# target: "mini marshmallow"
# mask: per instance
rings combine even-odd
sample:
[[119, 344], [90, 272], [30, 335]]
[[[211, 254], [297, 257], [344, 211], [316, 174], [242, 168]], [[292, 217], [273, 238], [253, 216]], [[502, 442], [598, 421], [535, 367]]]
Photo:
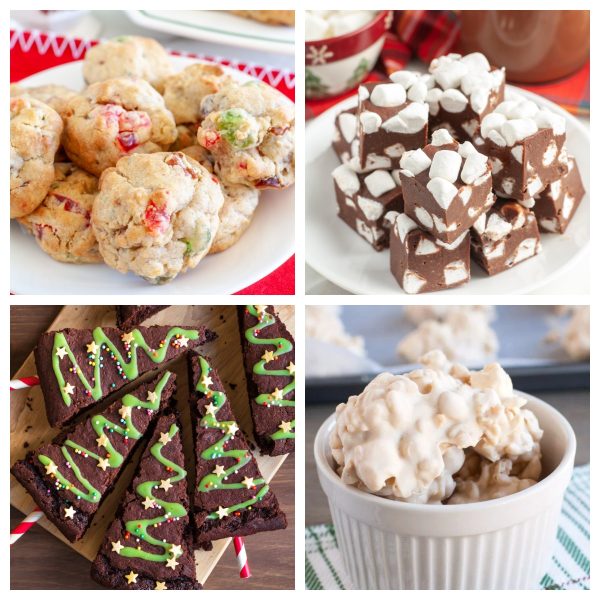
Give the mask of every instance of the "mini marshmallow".
[[523, 159], [523, 145], [516, 145], [518, 146], [514, 146], [511, 150], [511, 153], [517, 162], [521, 163], [522, 165]]
[[513, 146], [517, 142], [522, 140], [534, 134], [538, 131], [536, 123], [533, 119], [529, 118], [523, 119], [512, 119], [505, 122], [501, 127], [501, 133], [508, 146]]
[[458, 191], [456, 187], [449, 181], [440, 177], [433, 177], [427, 184], [427, 188], [442, 209], [447, 210], [451, 203]]
[[435, 85], [435, 78], [430, 74], [423, 74], [425, 75], [421, 75], [419, 81], [424, 82], [428, 90], [434, 89]]
[[342, 134], [347, 143], [351, 143], [357, 134], [357, 120], [356, 115], [349, 113], [341, 113], [338, 120], [339, 126]]
[[463, 281], [468, 278], [468, 273], [467, 268], [463, 260], [459, 260], [449, 263], [444, 269], [444, 280], [446, 285], [452, 285], [459, 282]]
[[409, 294], [415, 294], [419, 292], [426, 283], [426, 280], [419, 275], [409, 270], [406, 270], [403, 276], [403, 280], [402, 287], [405, 292]]
[[404, 145], [400, 143], [395, 144], [387, 147], [383, 151], [386, 156], [393, 158], [397, 158], [401, 157], [404, 153], [405, 149]]
[[384, 209], [383, 205], [381, 203], [374, 200], [358, 196], [357, 201], [358, 205], [364, 214], [366, 218], [370, 221], [375, 221], [380, 218], [383, 213]]
[[438, 129], [432, 133], [431, 140], [431, 144], [435, 146], [439, 146], [451, 144], [454, 144], [455, 140], [446, 129]]
[[359, 86], [358, 91], [358, 97], [360, 101], [363, 101], [369, 98], [369, 91], [366, 87], [362, 86]]
[[[472, 193], [472, 186], [463, 186], [460, 190], [458, 195], [464, 207], [467, 205], [471, 197]], [[472, 217], [474, 213], [470, 212], [473, 210], [478, 210], [470, 208], [468, 212], [469, 217]]]
[[494, 112], [505, 115], [508, 118], [510, 118], [513, 111], [519, 104], [519, 101], [515, 100], [506, 100], [502, 102], [495, 108]]
[[401, 182], [400, 175], [401, 170], [399, 169], [395, 169], [391, 171], [391, 175], [393, 179], [397, 186], [401, 186]]
[[486, 221], [486, 214], [482, 213], [476, 220], [473, 224], [474, 229], [480, 234], [481, 234], [485, 231]]
[[[413, 230], [418, 229], [417, 224], [407, 215], [403, 213], [395, 213], [395, 220], [394, 224], [395, 230], [398, 236], [402, 242], [404, 242], [408, 233]], [[392, 212], [387, 213], [386, 218], [394, 213], [394, 211], [390, 211]]]
[[533, 102], [529, 100], [524, 100], [511, 110], [508, 116], [511, 118], [523, 119], [524, 118], [534, 118], [536, 114], [540, 111], [539, 107]]
[[474, 52], [463, 56], [460, 60], [461, 63], [465, 64], [470, 71], [490, 71], [490, 65], [486, 57], [482, 53], [478, 52]]
[[445, 90], [442, 94], [440, 101], [441, 106], [448, 112], [453, 113], [458, 113], [463, 111], [466, 107], [468, 103], [467, 97], [460, 91], [454, 88]]
[[502, 134], [498, 131], [494, 129], [490, 131], [489, 132], [487, 137], [492, 141], [492, 142], [501, 147], [503, 147], [507, 145], [507, 143], [505, 139]]
[[418, 149], [405, 152], [400, 159], [400, 166], [401, 168], [410, 172], [412, 176], [417, 175], [426, 169], [431, 165], [431, 160], [427, 154], [421, 149]]
[[538, 175], [533, 178], [528, 180], [527, 185], [527, 192], [529, 196], [533, 196], [541, 191], [545, 187]]
[[446, 243], [440, 240], [436, 240], [436, 244], [448, 250], [453, 250], [457, 248], [464, 240], [467, 235], [468, 235], [469, 231], [467, 230], [451, 243]]
[[447, 150], [440, 150], [434, 154], [429, 171], [429, 177], [432, 179], [440, 177], [451, 183], [454, 183], [458, 177], [462, 161], [461, 157], [458, 152]]
[[488, 217], [485, 229], [485, 234], [493, 241], [499, 240], [507, 236], [513, 230], [513, 226], [493, 211]]
[[459, 224], [455, 221], [448, 225], [441, 219], [437, 215], [433, 215], [433, 219], [436, 230], [441, 233], [451, 232], [456, 230], [458, 225]]
[[359, 119], [362, 126], [362, 129], [365, 134], [371, 134], [377, 132], [381, 126], [382, 122], [382, 119], [380, 115], [374, 112], [368, 111], [364, 111], [360, 113]]
[[396, 185], [391, 175], [387, 171], [381, 170], [377, 170], [365, 177], [364, 182], [371, 195], [376, 198], [395, 188]]
[[410, 88], [408, 91], [407, 96], [408, 99], [415, 102], [420, 102], [422, 103], [426, 101], [428, 91], [427, 87], [425, 83], [421, 81], [416, 81]]
[[481, 115], [484, 111], [488, 105], [490, 94], [489, 90], [480, 88], [476, 90], [471, 94], [470, 99], [471, 106], [476, 114]]
[[474, 147], [472, 143], [467, 141], [460, 144], [458, 149], [458, 153], [459, 153], [461, 157], [466, 158], [469, 154], [478, 153], [477, 149]]
[[469, 96], [478, 89], [489, 90], [493, 89], [494, 85], [492, 75], [488, 72], [479, 71], [477, 72], [469, 72], [461, 79], [461, 89], [465, 94]]
[[500, 113], [494, 112], [485, 116], [482, 121], [481, 126], [481, 133], [484, 138], [489, 137], [489, 133], [493, 130], [499, 130], [501, 127], [507, 120], [506, 116]]
[[356, 154], [347, 163], [348, 167], [357, 173], [365, 173], [377, 169], [391, 169], [391, 160], [389, 157], [376, 155], [372, 153], [367, 155], [366, 164], [365, 168], [361, 167], [359, 158]]
[[538, 111], [534, 117], [536, 124], [541, 129], [550, 127], [555, 135], [561, 135], [565, 133], [566, 127], [566, 121], [563, 117], [545, 109]]
[[423, 208], [418, 205], [415, 209], [415, 216], [423, 226], [430, 229], [433, 228], [433, 219], [431, 215]]
[[439, 111], [439, 103], [441, 98], [443, 94], [442, 90], [438, 88], [434, 88], [429, 90], [426, 97], [426, 101], [428, 104], [431, 115], [436, 116]]
[[415, 255], [419, 256], [424, 255], [430, 255], [440, 251], [440, 248], [433, 242], [429, 239], [424, 237], [420, 239], [420, 240], [415, 251]]
[[392, 82], [402, 85], [407, 91], [419, 78], [419, 74], [417, 72], [404, 70], [401, 70], [394, 73], [389, 76]]
[[511, 267], [518, 263], [535, 255], [538, 250], [538, 242], [536, 238], [527, 238], [521, 242], [517, 248], [510, 257], [506, 260], [505, 264], [509, 267]]
[[468, 155], [465, 160], [461, 173], [461, 178], [464, 183], [469, 184], [473, 184], [476, 180], [487, 172], [488, 166], [487, 157], [480, 153], [476, 152]]
[[441, 64], [435, 68], [432, 72], [437, 82], [443, 90], [446, 90], [459, 87], [462, 77], [467, 74], [468, 70], [467, 65], [458, 61], [453, 61], [443, 64]]
[[402, 105], [406, 102], [406, 92], [403, 86], [395, 83], [389, 84], [380, 84], [374, 87], [371, 93], [370, 101], [375, 105], [381, 107], [394, 107]]
[[426, 126], [428, 119], [428, 108], [427, 104], [413, 102], [398, 112], [398, 114], [385, 121], [382, 126], [387, 132], [404, 133], [416, 133], [420, 131]]
[[335, 168], [332, 175], [336, 183], [342, 192], [347, 195], [352, 195], [358, 192], [360, 188], [360, 183], [356, 173], [346, 165], [342, 164]]

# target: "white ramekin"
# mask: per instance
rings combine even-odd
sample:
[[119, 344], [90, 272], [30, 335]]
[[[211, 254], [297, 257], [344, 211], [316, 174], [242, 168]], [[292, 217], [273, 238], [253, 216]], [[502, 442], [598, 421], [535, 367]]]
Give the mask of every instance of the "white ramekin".
[[376, 496], [342, 483], [335, 471], [328, 438], [334, 426], [335, 415], [331, 415], [318, 430], [314, 448], [319, 480], [328, 500], [345, 569], [356, 589], [536, 589], [552, 553], [563, 496], [573, 471], [576, 441], [572, 427], [559, 412], [546, 403], [527, 394], [519, 393], [528, 399], [527, 407], [537, 416], [544, 433], [541, 443], [545, 478], [530, 488], [500, 499], [461, 505], [420, 505], [394, 501]]

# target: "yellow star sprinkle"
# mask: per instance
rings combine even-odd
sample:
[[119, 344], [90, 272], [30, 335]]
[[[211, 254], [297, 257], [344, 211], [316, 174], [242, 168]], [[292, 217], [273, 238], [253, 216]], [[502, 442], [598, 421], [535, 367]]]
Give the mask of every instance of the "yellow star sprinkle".
[[99, 348], [99, 347], [94, 340], [89, 344], [87, 344], [87, 352], [90, 354], [96, 354]]
[[133, 572], [134, 571], [130, 571], [130, 573], [126, 575], [125, 576], [129, 585], [130, 585], [137, 582], [137, 580], [138, 574]]
[[123, 405], [118, 411], [122, 418], [125, 419], [129, 416], [130, 416], [132, 410], [130, 406], [127, 406]]
[[290, 373], [291, 375], [295, 374], [295, 372], [296, 368], [294, 363], [292, 362], [290, 362], [288, 366], [286, 368], [289, 374]]
[[203, 386], [207, 388], [214, 383], [211, 377], [206, 375], [202, 378], [201, 382]]
[[118, 555], [120, 552], [124, 547], [121, 543], [120, 540], [117, 540], [117, 542], [111, 542], [112, 546], [112, 551], [116, 552]]
[[262, 314], [267, 311], [266, 310], [268, 305], [254, 305], [255, 309], [260, 316]]
[[169, 433], [165, 432], [164, 432], [160, 434], [159, 442], [165, 445], [170, 442], [171, 437], [170, 439]]
[[151, 402], [155, 402], [157, 400], [157, 396], [156, 392], [152, 391], [148, 391], [147, 396], [147, 401]]
[[130, 332], [128, 333], [126, 333], [121, 336], [122, 341], [127, 344], [131, 344], [133, 342], [134, 338], [133, 334]]
[[180, 348], [181, 347], [188, 347], [189, 338], [186, 338], [188, 337], [182, 335], [180, 338], [177, 338], [177, 342]]
[[250, 489], [254, 484], [253, 478], [247, 477], [245, 477], [242, 482], [243, 485], [246, 486], [247, 489]]
[[216, 512], [220, 519], [221, 519], [227, 516], [228, 514], [228, 509], [221, 506], [220, 505], [218, 509]]
[[48, 475], [54, 475], [57, 471], [57, 465], [53, 462], [52, 462], [45, 466], [47, 476]]
[[282, 421], [279, 426], [279, 429], [286, 433], [290, 432], [292, 428], [292, 426], [291, 422]]
[[267, 363], [268, 363], [274, 360], [275, 359], [273, 351], [265, 351], [261, 358]]
[[178, 564], [178, 563], [175, 557], [171, 557], [166, 563], [166, 566], [171, 568], [171, 569], [175, 570]]
[[157, 581], [156, 580], [156, 585], [154, 589], [155, 590], [167, 590], [166, 584], [165, 582]]
[[65, 508], [65, 518], [68, 518], [73, 519], [74, 516], [76, 512], [74, 508], [75, 507], [70, 506], [72, 507]]
[[236, 423], [231, 423], [228, 425], [227, 432], [230, 435], [235, 435], [235, 434], [239, 429]]
[[178, 545], [172, 544], [170, 550], [169, 550], [175, 557], [181, 555], [183, 552], [181, 545]]
[[75, 388], [69, 383], [67, 383], [63, 388], [63, 392], [67, 394], [68, 395], [70, 395], [74, 392]]
[[104, 471], [109, 467], [109, 463], [108, 459], [104, 458], [100, 459], [98, 461], [97, 467], [103, 470]]
[[108, 440], [107, 436], [103, 433], [99, 436], [101, 437], [96, 438], [97, 445], [100, 447], [106, 447], [107, 444], [109, 440]]
[[225, 468], [221, 465], [216, 465], [214, 470], [213, 471], [214, 474], [218, 476], [224, 475], [225, 471]]
[[171, 483], [170, 482], [170, 478], [165, 479], [167, 480], [161, 480], [159, 487], [167, 491], [172, 487], [173, 487]]
[[56, 349], [56, 354], [61, 360], [66, 354], [67, 356], [67, 351], [64, 347], [60, 347]]
[[152, 498], [148, 497], [146, 497], [142, 504], [145, 508], [146, 509], [150, 509], [155, 507], [155, 502]]
[[217, 410], [217, 408], [215, 405], [211, 404], [207, 404], [206, 406], [205, 404], [205, 410], [206, 414], [209, 414], [214, 417]]
[[275, 388], [271, 395], [274, 400], [282, 400], [283, 398], [283, 391], [278, 388]]

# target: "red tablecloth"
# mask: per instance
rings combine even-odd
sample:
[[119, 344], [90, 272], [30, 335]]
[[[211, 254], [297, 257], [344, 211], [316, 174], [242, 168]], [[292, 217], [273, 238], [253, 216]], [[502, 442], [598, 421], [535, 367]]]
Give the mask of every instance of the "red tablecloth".
[[[62, 64], [82, 59], [89, 48], [99, 42], [65, 37], [33, 31], [11, 31], [10, 44], [11, 53], [10, 68], [11, 84], [38, 72]], [[289, 295], [295, 293], [295, 262], [293, 256], [264, 278], [236, 293], [239, 294], [272, 294]], [[237, 69], [261, 80], [276, 88], [292, 100], [295, 98], [295, 77], [293, 73], [287, 73], [250, 64], [230, 61], [220, 61], [220, 63]], [[185, 54], [187, 56], [210, 59], [209, 57]]]

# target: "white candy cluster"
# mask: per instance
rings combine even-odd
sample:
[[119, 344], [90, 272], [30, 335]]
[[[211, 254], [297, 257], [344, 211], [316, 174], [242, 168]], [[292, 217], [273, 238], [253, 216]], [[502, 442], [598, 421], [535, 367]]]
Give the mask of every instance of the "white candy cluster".
[[345, 348], [360, 356], [365, 356], [364, 340], [362, 336], [352, 336], [347, 332], [341, 319], [341, 308], [338, 306], [318, 306], [310, 305], [306, 307], [305, 320], [305, 329], [307, 337], [319, 340], [337, 346]]
[[463, 56], [453, 53], [435, 59], [430, 63], [429, 71], [434, 79], [436, 85], [428, 91], [426, 100], [429, 105], [431, 114], [435, 116], [439, 113], [440, 106], [449, 113], [461, 113], [469, 104], [474, 112], [480, 115], [485, 111], [491, 95], [499, 90], [504, 81], [504, 69], [496, 69], [492, 70], [486, 58], [483, 54], [476, 52]]
[[534, 451], [542, 434], [533, 414], [523, 408], [525, 400], [514, 394], [510, 377], [496, 364], [489, 365], [481, 372], [469, 372], [466, 368], [449, 363], [441, 352], [435, 351], [423, 357], [424, 368], [405, 375], [379, 374], [359, 396], [351, 396], [347, 403], [338, 405], [336, 412], [336, 423], [330, 438], [330, 446], [342, 481], [371, 493], [399, 500], [417, 502], [442, 502], [452, 495], [455, 484], [451, 476], [463, 465], [463, 449], [471, 448], [484, 457], [500, 454], [516, 462], [520, 456]]
[[306, 10], [305, 13], [305, 40], [310, 41], [321, 40], [346, 34], [361, 28], [372, 20], [378, 12], [376, 11], [358, 10], [354, 11], [318, 10]]

